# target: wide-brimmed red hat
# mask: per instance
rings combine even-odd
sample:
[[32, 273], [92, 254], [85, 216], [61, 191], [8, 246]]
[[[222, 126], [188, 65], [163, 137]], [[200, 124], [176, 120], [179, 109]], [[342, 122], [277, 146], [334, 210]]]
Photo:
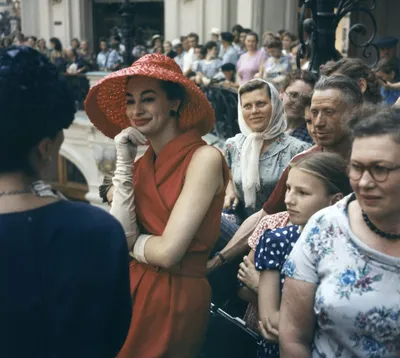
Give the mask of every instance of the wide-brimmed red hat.
[[126, 96], [127, 78], [134, 76], [144, 76], [166, 81], [170, 81], [180, 84], [184, 89], [184, 98], [180, 108], [179, 119], [179, 126], [184, 131], [197, 128], [201, 135], [207, 134], [213, 127], [215, 120], [215, 114], [208, 100], [201, 90], [189, 79], [184, 76], [180, 68], [174, 60], [161, 54], [151, 54], [143, 57], [137, 61], [130, 67], [112, 73], [97, 82], [90, 90], [85, 102], [85, 110], [90, 120], [95, 126], [99, 130], [108, 137], [113, 138], [123, 130], [131, 125], [126, 113]]

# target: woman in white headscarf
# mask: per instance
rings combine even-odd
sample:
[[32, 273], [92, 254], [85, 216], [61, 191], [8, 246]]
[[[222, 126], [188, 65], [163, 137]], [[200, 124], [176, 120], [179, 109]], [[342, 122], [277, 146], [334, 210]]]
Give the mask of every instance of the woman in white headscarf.
[[254, 79], [247, 82], [240, 87], [238, 93], [238, 117], [241, 133], [226, 141], [225, 156], [231, 172], [231, 179], [227, 188], [224, 206], [225, 209], [233, 209], [239, 220], [238, 224], [252, 214], [260, 210], [271, 194], [283, 171], [295, 155], [309, 148], [311, 145], [285, 134], [287, 124], [284, 115], [283, 106], [276, 88], [271, 84], [261, 79]]

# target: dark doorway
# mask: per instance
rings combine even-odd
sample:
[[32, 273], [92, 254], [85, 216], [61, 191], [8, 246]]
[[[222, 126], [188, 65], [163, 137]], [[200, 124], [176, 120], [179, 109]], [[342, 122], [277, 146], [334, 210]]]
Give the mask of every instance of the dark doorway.
[[[164, 29], [164, 1], [131, 1], [134, 11], [132, 22], [132, 36], [134, 43], [145, 41], [149, 41], [154, 34], [159, 34], [163, 35]], [[93, 0], [93, 13], [94, 35], [94, 48], [97, 53], [99, 50], [99, 38], [108, 38], [122, 28], [122, 20], [118, 12], [121, 6], [122, 2], [106, 3], [100, 0]]]

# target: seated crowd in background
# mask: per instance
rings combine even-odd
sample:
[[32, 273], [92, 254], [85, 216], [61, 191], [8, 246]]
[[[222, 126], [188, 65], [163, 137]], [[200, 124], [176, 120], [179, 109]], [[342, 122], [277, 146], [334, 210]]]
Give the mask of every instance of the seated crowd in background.
[[[238, 121], [240, 133], [226, 140], [223, 155], [215, 150], [221, 184], [209, 196], [219, 200], [206, 220], [212, 220], [213, 245], [201, 248], [202, 241], [195, 241], [182, 255], [203, 253], [207, 268], [198, 261], [201, 279], [206, 269], [213, 291], [212, 300], [240, 302], [240, 313], [248, 328], [260, 337], [258, 356], [267, 358], [312, 357], [373, 357], [392, 358], [400, 355], [400, 220], [399, 159], [396, 155], [400, 149], [399, 62], [393, 51], [398, 42], [388, 39], [376, 42], [382, 58], [372, 70], [359, 59], [347, 58], [328, 62], [321, 67], [319, 76], [307, 70], [295, 69], [296, 37], [289, 32], [257, 34], [236, 24], [229, 33], [213, 28], [204, 46], [199, 45], [199, 37], [195, 32], [169, 42], [156, 33], [148, 45], [138, 44], [131, 50], [138, 69], [146, 59], [166, 62], [179, 78], [181, 86], [175, 84], [162, 92], [166, 123], [175, 128], [182, 119], [180, 111], [196, 105], [183, 96], [182, 87], [208, 103], [199, 88], [217, 84], [238, 91]], [[113, 339], [109, 344], [102, 340], [90, 347], [95, 353], [102, 347], [110, 357], [120, 349], [127, 332], [131, 313], [128, 300], [127, 255], [122, 228], [116, 221], [103, 213], [66, 203], [45, 191], [51, 198], [44, 201], [35, 198], [31, 204], [19, 208], [13, 219], [9, 214], [16, 202], [4, 207], [0, 219], [6, 224], [12, 219], [27, 225], [25, 212], [35, 209], [38, 220], [49, 205], [53, 205], [55, 221], [46, 228], [48, 235], [69, 238], [71, 227], [76, 235], [95, 230], [96, 226], [86, 227], [87, 223], [58, 227], [57, 217], [68, 211], [72, 217], [80, 213], [107, 230], [97, 235], [106, 243], [96, 249], [104, 249], [112, 232], [124, 267], [102, 265], [103, 274], [119, 283], [114, 292], [108, 292], [112, 301], [126, 317], [114, 317], [111, 327], [97, 324], [100, 310], [82, 328], [97, 325], [97, 331], [90, 331], [94, 338], [107, 332]], [[66, 50], [57, 38], [51, 38], [49, 49], [44, 39], [19, 36], [10, 42], [3, 39], [2, 46], [18, 49], [20, 57], [54, 84], [59, 84], [60, 74], [74, 76], [96, 69], [109, 72], [122, 69], [125, 49], [118, 36], [100, 39], [100, 51], [95, 57], [87, 42], [73, 39]], [[15, 149], [20, 166], [14, 168], [4, 156], [3, 177], [16, 170], [15, 184], [27, 181], [26, 164], [39, 181], [51, 154], [56, 155], [62, 142], [61, 130], [70, 126], [74, 113], [59, 87], [58, 100], [67, 110], [62, 123], [54, 123], [26, 147], [23, 153]], [[130, 266], [140, 266], [144, 276], [173, 275], [173, 282], [189, 280], [174, 261], [174, 269], [151, 260], [156, 268], [146, 261], [144, 241], [142, 258], [136, 255]], [[21, 88], [15, 85], [7, 95], [10, 74], [0, 67], [5, 108], [11, 119], [25, 120], [23, 115], [28, 109], [18, 112], [6, 99]], [[122, 203], [118, 169], [113, 181], [108, 178], [100, 193], [104, 201]], [[151, 149], [137, 167], [155, 167], [170, 159]], [[127, 94], [131, 119], [138, 89], [135, 68], [131, 68], [133, 74], [127, 82], [132, 94]], [[186, 347], [194, 358], [200, 348], [206, 324], [203, 320], [192, 347]], [[193, 298], [207, 315], [210, 296], [205, 279], [206, 295]], [[134, 351], [133, 338], [142, 334], [135, 326], [130, 331], [124, 354]], [[176, 322], [164, 311], [168, 328], [177, 335], [187, 336], [191, 330], [174, 330]], [[165, 228], [164, 221], [156, 236], [144, 234], [152, 245], [159, 245]], [[155, 90], [143, 107], [151, 113], [160, 97]], [[176, 338], [168, 340], [169, 331], [163, 330], [161, 351], [168, 350]], [[123, 224], [126, 234], [126, 211], [117, 212], [115, 205], [110, 212]], [[143, 310], [136, 316], [133, 308], [133, 321], [152, 325]], [[136, 224], [136, 212], [144, 222], [147, 214], [133, 204], [129, 208]], [[13, 63], [7, 49], [1, 49], [0, 62]], [[27, 264], [33, 249], [42, 256], [47, 253], [30, 245], [25, 251]], [[131, 182], [134, 157], [128, 157], [126, 174]], [[173, 295], [183, 297], [184, 284], [173, 286]], [[106, 250], [101, 256], [112, 264], [117, 259]], [[151, 282], [132, 276], [139, 288]], [[165, 247], [157, 247], [153, 254], [164, 258]], [[148, 305], [156, 312], [161, 295]], [[182, 148], [167, 145], [172, 159], [174, 147], [184, 157]], [[86, 293], [89, 297], [98, 293], [99, 284]], [[203, 144], [198, 133], [194, 130], [182, 135], [196, 134], [196, 142]], [[86, 262], [80, 269], [94, 277]], [[41, 109], [33, 103], [31, 107], [39, 117]], [[80, 261], [86, 252], [78, 250], [75, 254]], [[159, 216], [149, 206], [149, 210], [155, 222]], [[51, 269], [46, 260], [41, 272]], [[42, 73], [38, 63], [44, 63], [47, 70]], [[56, 268], [68, 269], [63, 260]], [[154, 200], [138, 191], [148, 203]], [[177, 186], [175, 196], [181, 195], [181, 186]], [[79, 282], [68, 293], [73, 296]], [[178, 236], [169, 232], [168, 241]], [[211, 121], [211, 111], [203, 117]], [[185, 294], [193, 294], [194, 284]], [[179, 320], [189, 318], [179, 312]], [[144, 303], [148, 297], [140, 290]], [[157, 183], [143, 181], [142, 186]], [[37, 50], [27, 49], [18, 45], [26, 45]], [[179, 172], [167, 171], [171, 177]], [[27, 242], [32, 239], [25, 230]], [[188, 255], [186, 263], [194, 263]], [[110, 296], [121, 293], [119, 299]], [[188, 299], [184, 307], [191, 307]], [[180, 351], [175, 344], [172, 351]]]

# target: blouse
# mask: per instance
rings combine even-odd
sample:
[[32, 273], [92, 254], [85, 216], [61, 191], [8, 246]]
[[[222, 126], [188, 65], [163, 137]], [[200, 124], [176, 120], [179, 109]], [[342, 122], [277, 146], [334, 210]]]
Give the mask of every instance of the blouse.
[[349, 224], [348, 204], [356, 198], [353, 193], [333, 206], [324, 209], [315, 214], [308, 222], [284, 267], [283, 271], [287, 277], [312, 283], [317, 285], [314, 308], [317, 319], [317, 323], [312, 350], [312, 358], [330, 357], [351, 358], [355, 357], [376, 358], [394, 358], [400, 356], [400, 258], [384, 254], [371, 248], [354, 235]]
[[[299, 226], [294, 225], [264, 232], [258, 243], [254, 257], [256, 270], [260, 271], [267, 270], [272, 270], [280, 272], [280, 287], [282, 291], [285, 276], [281, 271], [284, 264], [300, 235], [300, 231]], [[275, 357], [279, 357], [279, 345], [276, 343], [269, 343], [263, 339], [258, 357], [266, 357], [270, 358]]]
[[266, 57], [266, 53], [261, 50], [257, 50], [255, 54], [251, 57], [248, 52], [241, 55], [237, 64], [237, 72], [241, 78], [241, 83], [244, 83], [254, 78], [255, 74], [259, 72], [260, 65], [264, 62]]
[[281, 56], [281, 57], [277, 59], [277, 58], [271, 56], [265, 61], [264, 66], [265, 74], [264, 78], [275, 78], [279, 76], [280, 75], [284, 75], [290, 72], [293, 68], [294, 64], [290, 57], [286, 56]]
[[[310, 147], [310, 144], [301, 141], [284, 133], [282, 133], [273, 141], [267, 151], [260, 156], [259, 162], [260, 188], [256, 194], [256, 199], [255, 208], [238, 209], [238, 215], [245, 218], [260, 210], [269, 197], [278, 181], [282, 173], [294, 156]], [[241, 161], [240, 161], [242, 149], [246, 138], [241, 132], [234, 137], [227, 140], [225, 144], [225, 157], [232, 174], [232, 179], [237, 197], [242, 205], [244, 204], [244, 195], [242, 183]]]
[[206, 77], [210, 79], [211, 79], [218, 73], [222, 63], [221, 59], [216, 58], [210, 61], [202, 60], [198, 63], [196, 71], [200, 72]]

